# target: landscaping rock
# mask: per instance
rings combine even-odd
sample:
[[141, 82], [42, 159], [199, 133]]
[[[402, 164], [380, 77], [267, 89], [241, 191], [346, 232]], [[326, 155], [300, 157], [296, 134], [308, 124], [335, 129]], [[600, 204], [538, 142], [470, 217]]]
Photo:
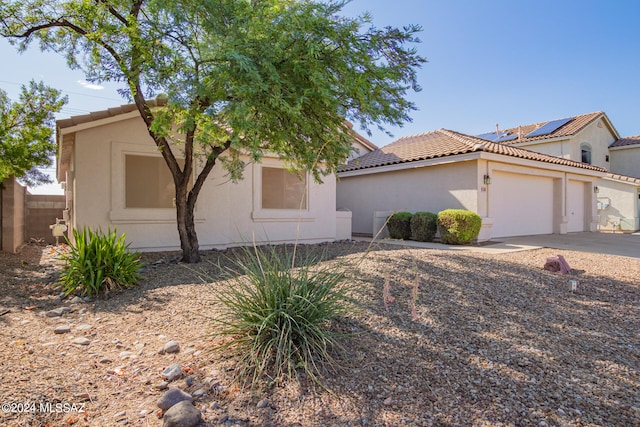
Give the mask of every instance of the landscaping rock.
[[82, 303], [84, 300], [81, 298], [77, 296], [74, 296], [70, 301], [71, 304], [75, 304]]
[[85, 346], [90, 344], [91, 341], [88, 339], [84, 337], [80, 337], [75, 339], [71, 342], [74, 344], [81, 345]]
[[169, 340], [163, 347], [163, 352], [166, 353], [175, 353], [179, 352], [180, 348], [178, 342], [174, 340]]
[[169, 366], [162, 372], [162, 375], [169, 381], [173, 381], [173, 380], [182, 376], [182, 372], [179, 365], [177, 364], [173, 364]]
[[58, 317], [62, 316], [65, 311], [64, 308], [57, 308], [46, 312], [45, 315], [48, 317]]
[[184, 401], [188, 401], [190, 404], [193, 400], [192, 396], [185, 392], [179, 389], [175, 388], [171, 388], [164, 393], [159, 399], [156, 405], [165, 412], [167, 410], [178, 403]]
[[66, 325], [59, 325], [54, 329], [54, 333], [57, 334], [62, 334], [69, 333], [70, 331], [70, 327]]
[[187, 401], [182, 401], [173, 406], [164, 414], [163, 421], [163, 427], [195, 427], [200, 423], [201, 417], [201, 412], [193, 406], [191, 402]]
[[258, 402], [257, 407], [259, 409], [266, 408], [268, 405], [269, 407], [269, 402], [267, 398], [263, 398]]

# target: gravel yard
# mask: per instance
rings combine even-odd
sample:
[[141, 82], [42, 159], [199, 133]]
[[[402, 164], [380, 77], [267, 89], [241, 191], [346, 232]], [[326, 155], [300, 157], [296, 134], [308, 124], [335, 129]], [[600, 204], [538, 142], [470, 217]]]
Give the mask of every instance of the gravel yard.
[[[0, 400], [3, 404], [0, 424], [10, 426], [162, 426], [157, 400], [164, 393], [162, 371], [176, 362], [185, 374], [167, 385], [198, 396], [193, 403], [202, 413], [202, 425], [279, 426], [640, 426], [640, 259], [577, 252], [542, 249], [498, 255], [377, 245], [363, 258], [367, 243], [346, 242], [297, 248], [326, 251], [328, 262], [343, 262], [361, 286], [360, 308], [334, 326], [351, 334], [342, 361], [345, 370], [322, 376], [326, 391], [307, 382], [285, 384], [259, 394], [240, 389], [232, 381], [235, 361], [206, 351], [213, 346], [211, 317], [219, 309], [214, 301], [216, 289], [229, 285], [219, 276], [219, 266], [234, 256], [234, 251], [203, 251], [203, 262], [193, 267], [177, 263], [178, 253], [145, 253], [145, 278], [139, 287], [90, 302], [56, 301], [59, 291], [50, 286], [57, 276], [54, 247], [28, 245], [17, 256], [0, 252]], [[573, 270], [568, 276], [542, 270], [546, 257], [562, 254]], [[158, 350], [171, 339], [179, 342], [180, 352], [159, 354]], [[64, 306], [61, 316], [49, 317], [44, 313]], [[577, 292], [571, 292], [569, 279], [578, 280]]]

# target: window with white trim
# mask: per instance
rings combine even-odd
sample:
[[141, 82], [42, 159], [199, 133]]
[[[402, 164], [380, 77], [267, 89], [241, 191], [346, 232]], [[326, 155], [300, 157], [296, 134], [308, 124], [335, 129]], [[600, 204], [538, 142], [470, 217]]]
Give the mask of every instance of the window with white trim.
[[306, 175], [300, 176], [285, 169], [272, 167], [267, 167], [263, 166], [262, 169], [262, 192], [261, 209], [307, 209], [307, 182]]
[[[126, 154], [125, 157], [125, 208], [174, 208], [175, 188], [171, 173], [162, 157]], [[181, 160], [181, 167], [184, 162]]]

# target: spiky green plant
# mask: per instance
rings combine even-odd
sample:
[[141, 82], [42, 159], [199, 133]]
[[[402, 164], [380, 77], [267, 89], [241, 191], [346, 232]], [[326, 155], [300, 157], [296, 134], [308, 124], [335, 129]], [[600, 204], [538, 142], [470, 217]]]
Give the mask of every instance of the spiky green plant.
[[299, 368], [318, 384], [318, 374], [320, 367], [335, 368], [339, 366], [334, 356], [341, 347], [340, 339], [344, 336], [331, 328], [332, 321], [353, 310], [352, 292], [356, 287], [347, 279], [344, 268], [334, 263], [319, 263], [320, 259], [309, 254], [293, 268], [294, 256], [285, 249], [279, 250], [271, 246], [246, 249], [239, 260], [234, 261], [236, 269], [231, 285], [219, 293], [219, 298], [225, 309], [224, 314], [215, 320], [219, 329], [218, 337], [223, 337], [223, 344], [215, 349], [225, 354], [235, 353], [238, 358], [236, 379], [243, 383], [249, 382], [252, 387], [265, 382], [272, 384], [295, 378]]
[[105, 235], [102, 230], [94, 231], [89, 228], [83, 228], [82, 231], [73, 230], [74, 244], [69, 243], [70, 251], [61, 258], [66, 262], [63, 266], [59, 281], [66, 296], [79, 290], [82, 294], [92, 297], [120, 287], [127, 288], [136, 285], [141, 277], [139, 271], [141, 266], [140, 255], [129, 251], [129, 245], [125, 241], [125, 234], [117, 236], [116, 230], [109, 229]]

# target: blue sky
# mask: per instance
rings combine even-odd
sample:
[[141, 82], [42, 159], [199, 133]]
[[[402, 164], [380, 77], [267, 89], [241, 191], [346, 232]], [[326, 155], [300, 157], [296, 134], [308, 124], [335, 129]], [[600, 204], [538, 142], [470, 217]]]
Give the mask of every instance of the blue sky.
[[[376, 131], [370, 139], [380, 147], [399, 137], [444, 128], [474, 134], [495, 130], [496, 123], [503, 128], [544, 121], [597, 111], [605, 111], [622, 137], [640, 134], [640, 25], [640, 0], [612, 0], [607, 2], [587, 0], [355, 0], [343, 10], [348, 16], [370, 11], [377, 27], [416, 24], [422, 26], [418, 50], [428, 61], [418, 73], [422, 92], [409, 94], [419, 109], [413, 115], [413, 121], [400, 128], [391, 128], [393, 138]], [[68, 70], [63, 59], [54, 54], [39, 52], [36, 44], [20, 56], [4, 39], [0, 39], [0, 56], [4, 63], [0, 73], [0, 88], [17, 98], [19, 85], [35, 79], [62, 90], [69, 96], [69, 103], [58, 117], [82, 114], [126, 103], [116, 92], [117, 85], [106, 83], [100, 91], [82, 84], [84, 77], [80, 72]]]

